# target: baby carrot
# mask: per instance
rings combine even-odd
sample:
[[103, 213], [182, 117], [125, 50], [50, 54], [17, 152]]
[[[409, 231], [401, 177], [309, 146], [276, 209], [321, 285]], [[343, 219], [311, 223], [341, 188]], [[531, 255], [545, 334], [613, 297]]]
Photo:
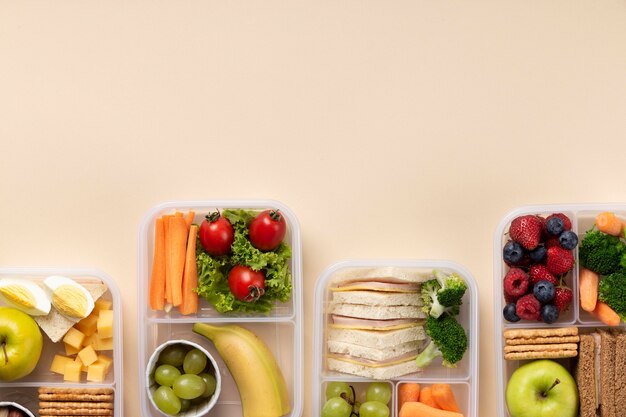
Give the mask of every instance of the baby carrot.
[[398, 406], [400, 409], [405, 402], [413, 401], [414, 402], [419, 401], [420, 389], [420, 384], [416, 383], [401, 383], [398, 388]]
[[421, 402], [406, 402], [401, 408], [399, 413], [399, 417], [463, 417], [463, 414], [456, 412], [438, 409], [427, 405]]
[[449, 411], [460, 412], [460, 410], [457, 403], [453, 392], [450, 385], [442, 383], [440, 384], [432, 384], [432, 395], [439, 408]]
[[624, 233], [624, 224], [620, 219], [616, 217], [614, 213], [610, 212], [601, 212], [596, 217], [596, 226], [599, 231], [615, 236], [622, 236]]
[[621, 320], [619, 316], [613, 309], [603, 302], [598, 300], [596, 304], [596, 308], [594, 309], [592, 314], [597, 318], [604, 323], [609, 326], [618, 326]]
[[580, 305], [582, 309], [589, 312], [593, 312], [596, 307], [598, 296], [598, 286], [599, 278], [598, 274], [588, 269], [580, 267], [579, 278]]
[[423, 387], [420, 391], [420, 393], [419, 402], [435, 408], [439, 408], [439, 407], [433, 397], [432, 392], [432, 388], [428, 386], [427, 387]]

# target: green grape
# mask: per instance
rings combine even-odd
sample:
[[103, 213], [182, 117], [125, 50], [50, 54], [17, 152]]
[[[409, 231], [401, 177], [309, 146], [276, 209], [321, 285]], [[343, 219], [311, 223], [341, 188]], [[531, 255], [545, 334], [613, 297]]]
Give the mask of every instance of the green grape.
[[184, 412], [188, 410], [191, 406], [191, 401], [186, 399], [181, 399], [181, 407], [180, 412]]
[[175, 395], [182, 399], [188, 399], [190, 400], [201, 396], [205, 392], [206, 386], [205, 382], [200, 376], [192, 374], [183, 374], [175, 380], [172, 388]]
[[156, 368], [154, 376], [155, 380], [159, 385], [164, 386], [171, 387], [173, 384], [175, 379], [181, 375], [181, 372], [175, 367], [171, 365], [161, 365]]
[[346, 394], [345, 399], [349, 402], [354, 402], [354, 395], [353, 391], [350, 386], [350, 385], [344, 382], [329, 382], [326, 387], [326, 399], [328, 400], [334, 397], [341, 397], [341, 394], [344, 393]]
[[187, 349], [181, 345], [169, 345], [160, 353], [158, 363], [171, 365], [175, 367], [179, 367], [183, 365], [184, 358], [187, 353]]
[[202, 372], [205, 368], [207, 361], [207, 357], [203, 352], [198, 349], [193, 349], [186, 353], [184, 358], [183, 365], [184, 372], [187, 374], [198, 374]]
[[369, 401], [362, 403], [359, 412], [359, 417], [389, 417], [389, 408], [385, 404], [378, 401]]
[[374, 382], [369, 384], [366, 393], [366, 401], [376, 401], [380, 402], [384, 404], [388, 404], [391, 398], [392, 392], [389, 384], [382, 382]]
[[153, 400], [157, 406], [163, 413], [171, 415], [175, 415], [179, 413], [181, 409], [181, 402], [179, 398], [174, 394], [173, 390], [169, 387], [164, 386], [160, 386], [153, 394]]
[[349, 417], [352, 411], [352, 407], [343, 399], [339, 397], [331, 397], [325, 404], [322, 410], [322, 417]]
[[204, 373], [199, 374], [199, 375], [204, 381], [206, 385], [206, 389], [202, 395], [203, 398], [207, 398], [213, 395], [216, 389], [216, 379], [212, 374]]

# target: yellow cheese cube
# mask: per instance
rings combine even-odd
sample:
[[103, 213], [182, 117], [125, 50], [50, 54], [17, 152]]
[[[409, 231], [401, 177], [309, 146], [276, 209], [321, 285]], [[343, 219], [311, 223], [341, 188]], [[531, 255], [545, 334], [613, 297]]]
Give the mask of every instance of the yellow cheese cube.
[[79, 330], [87, 336], [91, 335], [96, 332], [97, 328], [97, 324], [98, 316], [97, 314], [91, 313], [89, 316], [76, 323], [74, 327]]
[[74, 361], [72, 358], [60, 355], [55, 355], [52, 362], [50, 367], [50, 371], [58, 374], [63, 375], [65, 372], [65, 365], [70, 362]]
[[95, 351], [92, 346], [87, 346], [78, 353], [78, 357], [84, 365], [88, 366], [94, 363], [98, 358], [98, 357]]
[[100, 298], [102, 299], [98, 299], [95, 303], [93, 312], [97, 315], [98, 315], [100, 311], [105, 310], [110, 310], [112, 306], [112, 302], [111, 300], [107, 300]]
[[88, 365], [87, 377], [87, 381], [100, 382], [104, 381], [107, 373], [106, 370], [106, 365], [102, 363], [95, 363], [89, 366]]
[[80, 358], [80, 357], [77, 356], [74, 361], [75, 362], [80, 364], [81, 366], [81, 372], [87, 372], [87, 366], [83, 364]]
[[107, 356], [102, 354], [98, 354], [98, 358], [96, 362], [94, 363], [103, 364], [105, 365], [105, 372], [107, 372], [108, 373], [113, 362], [113, 359]]
[[85, 335], [80, 331], [72, 327], [68, 331], [64, 337], [63, 341], [72, 347], [78, 350], [82, 349], [84, 338], [85, 340]]
[[85, 347], [90, 346], [95, 350], [97, 351], [98, 350], [97, 337], [97, 333], [95, 333], [91, 335], [86, 337], [83, 343], [84, 348]]
[[82, 365], [80, 362], [70, 361], [65, 366], [64, 377], [64, 381], [76, 382], [80, 382], [81, 369]]
[[77, 354], [79, 351], [79, 349], [73, 348], [75, 347], [69, 345], [66, 343], [64, 343], [65, 351], [66, 355], [69, 356]]
[[113, 350], [113, 338], [111, 337], [107, 338], [103, 338], [98, 334], [96, 334], [97, 341], [96, 342], [97, 346], [96, 350], [101, 351], [109, 350]]
[[97, 332], [100, 338], [109, 338], [113, 336], [113, 310], [101, 310], [98, 317], [97, 326]]

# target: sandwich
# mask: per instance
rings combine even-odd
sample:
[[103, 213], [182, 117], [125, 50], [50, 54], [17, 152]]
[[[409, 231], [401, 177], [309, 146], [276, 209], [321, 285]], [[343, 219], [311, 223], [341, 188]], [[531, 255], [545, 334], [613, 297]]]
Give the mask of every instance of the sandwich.
[[422, 301], [420, 295], [420, 284], [428, 279], [429, 275], [402, 268], [379, 268], [371, 269], [350, 270], [337, 276], [331, 284], [330, 290], [332, 297], [328, 308], [329, 318], [327, 337], [327, 365], [330, 370], [375, 379], [390, 379], [403, 375], [419, 371], [415, 360], [426, 339], [423, 324], [426, 315], [422, 310]]
[[579, 355], [576, 367], [575, 376], [579, 392], [580, 404], [580, 417], [619, 417], [623, 415], [626, 405], [626, 372], [622, 367], [626, 362], [626, 332], [614, 329], [610, 331], [602, 330], [580, 336]]

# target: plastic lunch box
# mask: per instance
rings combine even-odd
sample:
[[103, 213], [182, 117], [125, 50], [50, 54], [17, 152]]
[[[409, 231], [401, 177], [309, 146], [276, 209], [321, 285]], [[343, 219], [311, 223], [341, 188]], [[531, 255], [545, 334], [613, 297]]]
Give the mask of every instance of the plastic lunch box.
[[[296, 417], [302, 414], [303, 380], [303, 366], [302, 279], [301, 241], [298, 221], [290, 209], [279, 202], [268, 200], [218, 200], [212, 201], [177, 201], [160, 204], [146, 214], [139, 229], [138, 248], [138, 279], [139, 285], [138, 300], [139, 362], [139, 393], [141, 413], [144, 417], [161, 415], [151, 404], [146, 394], [145, 373], [149, 357], [160, 344], [171, 339], [190, 340], [206, 348], [216, 360], [222, 379], [221, 393], [217, 403], [209, 414], [215, 417], [237, 417], [242, 415], [241, 403], [237, 387], [226, 366], [209, 340], [192, 332], [192, 324], [198, 322], [219, 324], [236, 323], [256, 333], [268, 346], [275, 356], [287, 382], [292, 410], [288, 416]], [[195, 212], [194, 223], [199, 224], [207, 213], [228, 208], [237, 208], [253, 210], [279, 209], [288, 224], [285, 240], [292, 248], [291, 268], [293, 285], [293, 295], [287, 303], [277, 303], [269, 315], [243, 314], [222, 314], [214, 310], [207, 301], [200, 299], [199, 312], [195, 315], [181, 316], [175, 308], [168, 313], [151, 310], [147, 297], [151, 272], [154, 244], [154, 227], [156, 218], [163, 214], [191, 210]]]
[[[591, 332], [597, 328], [607, 328], [604, 324], [595, 319], [592, 315], [579, 307], [578, 279], [579, 266], [578, 257], [578, 245], [574, 250], [575, 261], [573, 270], [565, 276], [565, 282], [573, 290], [573, 299], [570, 309], [558, 319], [556, 323], [548, 324], [541, 322], [534, 323], [522, 320], [516, 323], [510, 323], [504, 320], [503, 315], [504, 302], [503, 289], [503, 279], [509, 267], [504, 263], [502, 256], [502, 250], [508, 239], [506, 233], [513, 219], [519, 216], [529, 214], [547, 215], [560, 212], [566, 214], [572, 222], [572, 230], [579, 236], [579, 245], [587, 231], [594, 225], [596, 214], [606, 211], [610, 211], [621, 217], [626, 217], [626, 204], [572, 204], [568, 205], [537, 205], [520, 207], [506, 214], [497, 227], [494, 237], [494, 281], [495, 349], [497, 356], [496, 364], [497, 382], [497, 406], [498, 416], [509, 416], [504, 398], [507, 383], [512, 373], [520, 366], [528, 361], [516, 361], [504, 360], [503, 351], [504, 342], [503, 337], [504, 330], [510, 328], [545, 328], [567, 326], [577, 326], [581, 333]], [[570, 369], [575, 362], [575, 358], [558, 361]]]
[[90, 269], [32, 268], [1, 268], [0, 273], [1, 278], [9, 277], [32, 280], [38, 282], [52, 275], [62, 275], [73, 279], [79, 283], [89, 281], [99, 280], [108, 286], [108, 290], [101, 298], [111, 300], [114, 313], [114, 351], [104, 353], [113, 356], [113, 367], [109, 372], [106, 380], [101, 383], [86, 382], [83, 374], [82, 383], [63, 382], [63, 376], [51, 372], [49, 368], [55, 354], [65, 355], [65, 349], [62, 342], [53, 343], [42, 331], [44, 342], [42, 353], [37, 366], [31, 374], [17, 381], [0, 383], [0, 396], [3, 401], [13, 401], [29, 409], [34, 415], [38, 416], [38, 388], [42, 386], [50, 387], [95, 388], [111, 388], [115, 389], [114, 404], [114, 417], [123, 417], [123, 377], [122, 366], [123, 362], [122, 347], [122, 335], [121, 300], [119, 291], [112, 278], [99, 271]]
[[328, 370], [326, 366], [327, 349], [325, 347], [327, 326], [330, 320], [329, 311], [331, 296], [329, 285], [333, 277], [337, 272], [347, 269], [361, 269], [392, 266], [427, 272], [438, 269], [448, 272], [456, 272], [464, 278], [468, 286], [458, 319], [468, 333], [469, 343], [468, 350], [460, 363], [453, 369], [440, 366], [440, 360], [436, 360], [421, 372], [402, 376], [388, 382], [392, 387], [392, 399], [390, 403], [390, 417], [398, 416], [397, 402], [398, 388], [403, 382], [418, 382], [426, 385], [434, 383], [450, 383], [461, 410], [465, 417], [477, 417], [478, 383], [478, 343], [479, 333], [478, 310], [478, 289], [474, 278], [465, 268], [452, 262], [431, 260], [349, 260], [333, 264], [323, 272], [317, 281], [315, 293], [314, 350], [314, 358], [312, 376], [312, 417], [319, 417], [325, 402], [325, 385], [332, 381], [345, 381], [354, 386], [357, 391], [361, 391], [373, 380]]

